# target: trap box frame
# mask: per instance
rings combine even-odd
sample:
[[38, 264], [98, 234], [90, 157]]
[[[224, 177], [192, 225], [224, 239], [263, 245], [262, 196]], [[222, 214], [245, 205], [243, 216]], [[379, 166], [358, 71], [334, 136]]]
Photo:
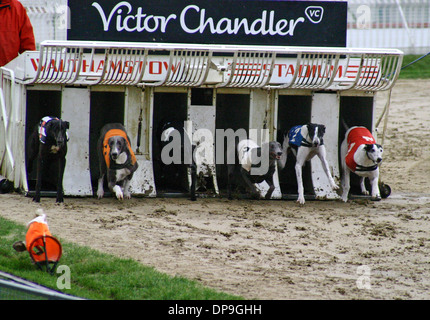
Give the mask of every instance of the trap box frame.
[[[181, 113], [181, 119], [193, 121], [193, 133], [200, 128], [208, 129], [213, 133], [220, 125], [221, 118], [226, 119], [237, 110], [243, 110], [234, 115], [247, 129], [269, 129], [269, 140], [281, 140], [281, 132], [294, 125], [310, 122], [320, 123], [326, 126], [325, 142], [329, 166], [335, 179], [340, 182], [339, 150], [343, 137], [341, 118], [351, 125], [366, 125], [375, 135], [375, 96], [378, 91], [391, 90], [400, 72], [404, 52], [394, 49], [259, 46], [253, 45], [214, 45], [86, 41], [43, 41], [39, 51], [27, 51], [0, 69], [0, 102], [1, 106], [0, 145], [0, 174], [13, 182], [15, 187], [29, 195], [31, 178], [26, 171], [26, 140], [35, 123], [44, 115], [58, 116], [70, 122], [67, 162], [63, 182], [65, 196], [94, 196], [98, 171], [95, 144], [103, 122], [124, 122], [140, 166], [131, 183], [132, 194], [153, 197], [161, 195], [157, 187], [154, 166], [157, 157], [154, 153], [153, 139], [158, 119], [154, 119], [160, 104], [159, 100], [169, 104], [167, 110], [173, 114]], [[320, 163], [315, 156], [304, 175], [308, 195], [321, 199], [338, 199], [338, 194], [332, 191]], [[223, 185], [222, 169], [214, 160], [199, 165], [198, 175], [208, 180], [211, 189], [203, 193], [218, 195]], [[272, 198], [288, 197], [297, 191], [282, 191], [283, 180], [296, 180], [277, 173], [275, 177], [275, 191]], [[209, 93], [209, 99], [193, 99], [202, 92]], [[263, 194], [268, 185], [263, 183], [258, 186]], [[245, 101], [241, 107], [234, 105], [238, 100]], [[229, 115], [219, 115], [221, 109]]]

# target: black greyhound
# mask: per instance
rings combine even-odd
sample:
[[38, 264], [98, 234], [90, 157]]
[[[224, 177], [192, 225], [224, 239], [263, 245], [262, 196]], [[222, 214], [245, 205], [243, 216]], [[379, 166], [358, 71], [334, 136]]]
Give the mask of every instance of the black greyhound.
[[64, 200], [63, 187], [63, 179], [66, 162], [67, 146], [68, 137], [66, 132], [69, 128], [69, 122], [55, 117], [44, 117], [35, 128], [29, 138], [28, 149], [27, 170], [28, 174], [32, 172], [34, 159], [37, 159], [37, 179], [35, 193], [33, 201], [40, 202], [40, 195], [43, 178], [47, 175], [52, 174], [57, 184], [57, 191], [56, 202], [61, 204]]
[[[184, 122], [167, 120], [161, 122], [157, 135], [160, 142], [160, 152], [161, 168], [163, 175], [165, 172], [166, 166], [170, 166], [174, 167], [176, 176], [179, 177], [179, 171], [185, 165], [190, 169], [191, 173], [190, 200], [195, 201], [196, 199], [197, 166], [194, 157], [195, 145], [191, 143], [188, 134], [186, 134], [184, 127]], [[181, 143], [180, 146], [180, 150], [174, 146], [172, 147], [180, 154], [173, 155], [176, 161], [172, 163], [165, 163], [164, 155], [172, 148], [165, 148], [176, 139], [180, 139]]]

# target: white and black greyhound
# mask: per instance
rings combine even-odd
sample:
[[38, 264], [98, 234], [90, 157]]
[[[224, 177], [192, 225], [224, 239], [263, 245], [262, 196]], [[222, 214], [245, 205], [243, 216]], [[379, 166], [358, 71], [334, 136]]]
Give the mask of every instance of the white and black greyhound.
[[99, 177], [97, 195], [100, 200], [104, 195], [103, 183], [105, 175], [107, 176], [108, 186], [109, 190], [115, 194], [117, 199], [121, 200], [131, 198], [131, 194], [129, 190], [129, 183], [138, 167], [138, 164], [135, 156], [130, 144], [130, 140], [127, 134], [125, 127], [119, 123], [110, 123], [103, 126], [101, 130], [100, 136], [97, 147], [98, 151], [100, 175]]
[[342, 199], [345, 203], [347, 201], [350, 188], [350, 173], [352, 172], [356, 174], [360, 177], [360, 185], [362, 194], [369, 194], [365, 186], [364, 180], [366, 177], [370, 180], [371, 188], [371, 197], [376, 200], [380, 199], [379, 180], [379, 166], [382, 160], [383, 148], [381, 145], [377, 144], [373, 136], [367, 128], [360, 126], [348, 128], [341, 146], [341, 162], [343, 174], [342, 177]]
[[285, 133], [283, 138], [283, 155], [280, 162], [280, 169], [284, 168], [287, 160], [287, 154], [290, 149], [296, 157], [295, 169], [298, 187], [298, 197], [297, 201], [301, 204], [305, 204], [302, 172], [302, 168], [306, 161], [310, 161], [316, 154], [322, 162], [323, 169], [329, 180], [330, 184], [333, 189], [338, 189], [338, 187], [331, 175], [326, 157], [326, 151], [323, 139], [326, 127], [320, 124], [308, 123], [309, 124], [295, 126]]
[[[271, 141], [260, 146], [255, 141], [248, 139], [240, 141], [237, 145], [236, 150], [228, 150], [228, 152], [236, 152], [237, 157], [234, 164], [227, 164], [228, 170], [228, 198], [232, 200], [232, 188], [231, 186], [235, 168], [240, 165], [240, 170], [241, 176], [247, 187], [251, 192], [253, 198], [260, 198], [260, 195], [254, 184], [265, 181], [269, 184], [269, 188], [265, 195], [265, 199], [270, 199], [275, 188], [273, 178], [276, 168], [276, 162], [280, 160], [283, 152], [280, 143], [276, 141]], [[258, 173], [258, 169], [254, 174], [252, 169], [257, 167], [263, 171]], [[267, 155], [267, 167], [264, 166], [264, 156]]]

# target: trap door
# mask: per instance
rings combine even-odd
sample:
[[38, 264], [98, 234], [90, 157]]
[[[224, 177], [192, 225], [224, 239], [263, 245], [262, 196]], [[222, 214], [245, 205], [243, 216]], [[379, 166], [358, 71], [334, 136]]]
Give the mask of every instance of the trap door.
[[[340, 184], [340, 174], [338, 158], [339, 112], [339, 96], [335, 93], [314, 93], [312, 99], [311, 122], [325, 125], [326, 129], [324, 136], [324, 143], [326, 150], [326, 156], [329, 168], [333, 178], [338, 185]], [[338, 199], [339, 197], [336, 191], [331, 188], [329, 181], [323, 169], [320, 159], [316, 155], [311, 161], [311, 171], [312, 181], [316, 198], [323, 199]]]
[[[257, 142], [258, 145], [275, 140], [276, 135], [273, 129], [274, 118], [273, 113], [274, 106], [273, 99], [274, 95], [272, 91], [257, 89], [252, 89], [250, 98], [249, 129], [249, 138]], [[278, 170], [277, 165], [273, 178], [275, 189], [272, 194], [271, 199], [280, 199], [282, 195], [279, 183]], [[257, 189], [262, 197], [264, 197], [270, 187], [264, 180], [264, 182], [256, 184]]]
[[[196, 145], [196, 149], [194, 155], [197, 166], [197, 173], [196, 192], [200, 193], [203, 192], [210, 193], [212, 190], [215, 195], [219, 195], [218, 185], [216, 176], [215, 153], [215, 118], [216, 120], [215, 95], [213, 89], [206, 89], [194, 88], [189, 91], [189, 102], [187, 119], [190, 121], [191, 128], [192, 143]], [[191, 173], [189, 168], [188, 173], [189, 182], [191, 186]]]
[[90, 88], [77, 88], [63, 87], [61, 101], [62, 109], [61, 119], [70, 122], [69, 134], [68, 151], [66, 157], [66, 164], [63, 181], [64, 194], [74, 196], [90, 196], [93, 194], [92, 189], [90, 167], [90, 143], [89, 138], [90, 116]]
[[[339, 138], [338, 136], [339, 142], [338, 148], [339, 152], [339, 161], [341, 161], [340, 157], [341, 155], [340, 150], [342, 142], [345, 137], [346, 130], [342, 121], [343, 120], [346, 124], [348, 128], [355, 126], [365, 126], [374, 136], [377, 139], [374, 128], [374, 119], [375, 109], [374, 93], [365, 93], [352, 95], [350, 96], [345, 93], [340, 96], [340, 103]], [[350, 175], [350, 196], [361, 197], [369, 197], [361, 195], [360, 181], [360, 177], [352, 172]], [[365, 179], [366, 188], [370, 191], [370, 185], [368, 179]]]
[[167, 122], [176, 121], [183, 123], [187, 120], [187, 114], [188, 88], [155, 87], [152, 99], [153, 103], [152, 128], [152, 141], [153, 167], [154, 177], [157, 195], [167, 195], [172, 196], [180, 194], [184, 194], [189, 192], [189, 187], [187, 165], [179, 164], [174, 164], [164, 165], [161, 155], [162, 147], [160, 139], [162, 126]]
[[[124, 123], [124, 98], [125, 96], [123, 87], [107, 86], [102, 86], [101, 85], [91, 87], [90, 98], [90, 121], [89, 134], [90, 156], [90, 163], [91, 181], [94, 195], [96, 194], [98, 185], [98, 180], [100, 176], [99, 167], [99, 158], [97, 150], [97, 146], [100, 135], [100, 132], [103, 126], [108, 123]], [[107, 179], [105, 177], [104, 182], [105, 195], [110, 194], [108, 187]], [[129, 142], [133, 145], [133, 142]]]
[[[26, 153], [28, 152], [29, 138], [35, 128], [44, 116], [52, 116], [61, 117], [62, 94], [60, 86], [52, 87], [48, 90], [41, 86], [27, 87], [26, 104], [25, 136], [26, 138], [25, 147]], [[52, 172], [49, 171], [45, 173], [42, 185], [41, 193], [45, 195], [49, 194], [56, 195], [56, 181], [54, 181]], [[33, 168], [32, 172], [27, 172], [27, 175], [28, 195], [32, 195], [34, 193], [37, 176], [37, 158], [33, 162]], [[26, 154], [26, 158], [28, 162], [28, 154]], [[27, 171], [28, 163], [27, 164], [26, 171]]]
[[[236, 134], [240, 131], [245, 130], [248, 137], [249, 120], [250, 116], [250, 89], [244, 89], [218, 88], [216, 98], [216, 118], [215, 120], [216, 130], [222, 132], [223, 134], [217, 132], [216, 137], [216, 172], [219, 189], [226, 193], [228, 183], [227, 162], [227, 138], [223, 135], [230, 129]], [[240, 181], [240, 177], [234, 180]], [[235, 174], [236, 178], [239, 174]]]
[[[280, 90], [275, 98], [275, 106], [277, 106], [276, 114], [277, 118], [275, 122], [276, 126], [277, 139], [282, 145], [284, 133], [285, 133], [294, 126], [307, 124], [311, 119], [311, 113], [312, 97], [311, 92], [303, 90], [288, 90]], [[297, 200], [297, 188], [298, 188], [295, 170], [296, 157], [289, 151], [288, 156], [284, 169], [279, 171], [279, 182], [283, 198]], [[314, 193], [311, 174], [310, 162], [308, 160], [302, 168], [302, 173], [305, 199], [308, 196], [314, 197]]]
[[130, 190], [133, 195], [140, 195], [152, 197], [156, 197], [156, 193], [153, 169], [151, 148], [152, 144], [152, 104], [153, 88], [149, 87], [145, 89], [130, 86], [126, 87], [125, 108], [125, 117], [124, 124], [131, 141], [130, 142], [138, 163], [138, 167], [134, 174], [130, 184]]

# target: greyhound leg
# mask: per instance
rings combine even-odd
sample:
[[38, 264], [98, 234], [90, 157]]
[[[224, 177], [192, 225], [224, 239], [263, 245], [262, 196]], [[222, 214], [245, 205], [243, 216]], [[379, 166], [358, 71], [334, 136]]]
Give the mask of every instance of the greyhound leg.
[[122, 190], [121, 186], [114, 184], [111, 188], [112, 192], [114, 192], [118, 200], [123, 200], [124, 198], [123, 190]]
[[197, 168], [195, 164], [193, 163], [194, 164], [190, 165], [191, 175], [191, 182], [190, 193], [191, 199], [192, 201], [196, 201], [196, 186], [197, 172]]
[[269, 186], [269, 190], [267, 192], [265, 196], [265, 199], [270, 199], [275, 188], [273, 181], [273, 175], [271, 175], [266, 179], [266, 183], [267, 182]]
[[131, 194], [129, 190], [130, 180], [129, 178], [125, 178], [124, 181], [123, 194], [125, 199], [131, 199]]
[[322, 164], [323, 168], [324, 171], [329, 180], [332, 189], [338, 189], [339, 187], [335, 182], [330, 172], [328, 163], [326, 157], [326, 151], [324, 146], [321, 146], [319, 151], [318, 156]]
[[[361, 193], [364, 195], [368, 195], [369, 193], [366, 188], [365, 185], [365, 179], [364, 177], [360, 177], [360, 183]], [[373, 191], [373, 188], [372, 189]]]
[[227, 165], [227, 180], [228, 198], [230, 200], [232, 200], [232, 183], [234, 172], [234, 165]]
[[350, 188], [350, 172], [348, 169], [344, 168], [343, 170], [342, 185], [342, 200], [345, 202], [347, 202]]
[[253, 198], [260, 198], [260, 195], [255, 186], [251, 181], [249, 177], [249, 172], [247, 171], [242, 167], [241, 168], [241, 174], [244, 180], [246, 185], [249, 189], [251, 192]]
[[372, 189], [371, 194], [372, 198], [377, 199], [381, 198], [380, 197], [380, 192], [378, 182], [379, 175], [377, 174], [372, 178], [371, 179], [371, 187]]
[[103, 182], [105, 174], [104, 173], [102, 174], [101, 175], [98, 180], [98, 186], [97, 193], [98, 199], [104, 198], [103, 197], [104, 195]]
[[37, 158], [37, 177], [35, 191], [35, 195], [33, 199], [33, 201], [38, 202], [40, 202], [40, 196], [42, 180], [43, 168], [43, 161], [42, 156], [39, 152], [39, 154]]
[[305, 202], [304, 195], [304, 191], [302, 173], [302, 164], [298, 162], [297, 162], [295, 166], [296, 177], [298, 186], [298, 197], [297, 202], [301, 203], [299, 204], [304, 204]]
[[306, 160], [307, 156], [308, 150], [303, 148], [299, 148], [297, 152], [296, 159], [295, 169], [297, 182], [298, 186], [298, 197], [297, 202], [301, 203], [299, 204], [303, 204], [305, 203], [304, 194], [303, 179], [302, 174], [302, 168]]
[[59, 168], [57, 186], [57, 195], [56, 202], [58, 203], [62, 203], [64, 200], [63, 181], [64, 173], [66, 162], [66, 161], [65, 157], [60, 157], [58, 161], [59, 163]]

